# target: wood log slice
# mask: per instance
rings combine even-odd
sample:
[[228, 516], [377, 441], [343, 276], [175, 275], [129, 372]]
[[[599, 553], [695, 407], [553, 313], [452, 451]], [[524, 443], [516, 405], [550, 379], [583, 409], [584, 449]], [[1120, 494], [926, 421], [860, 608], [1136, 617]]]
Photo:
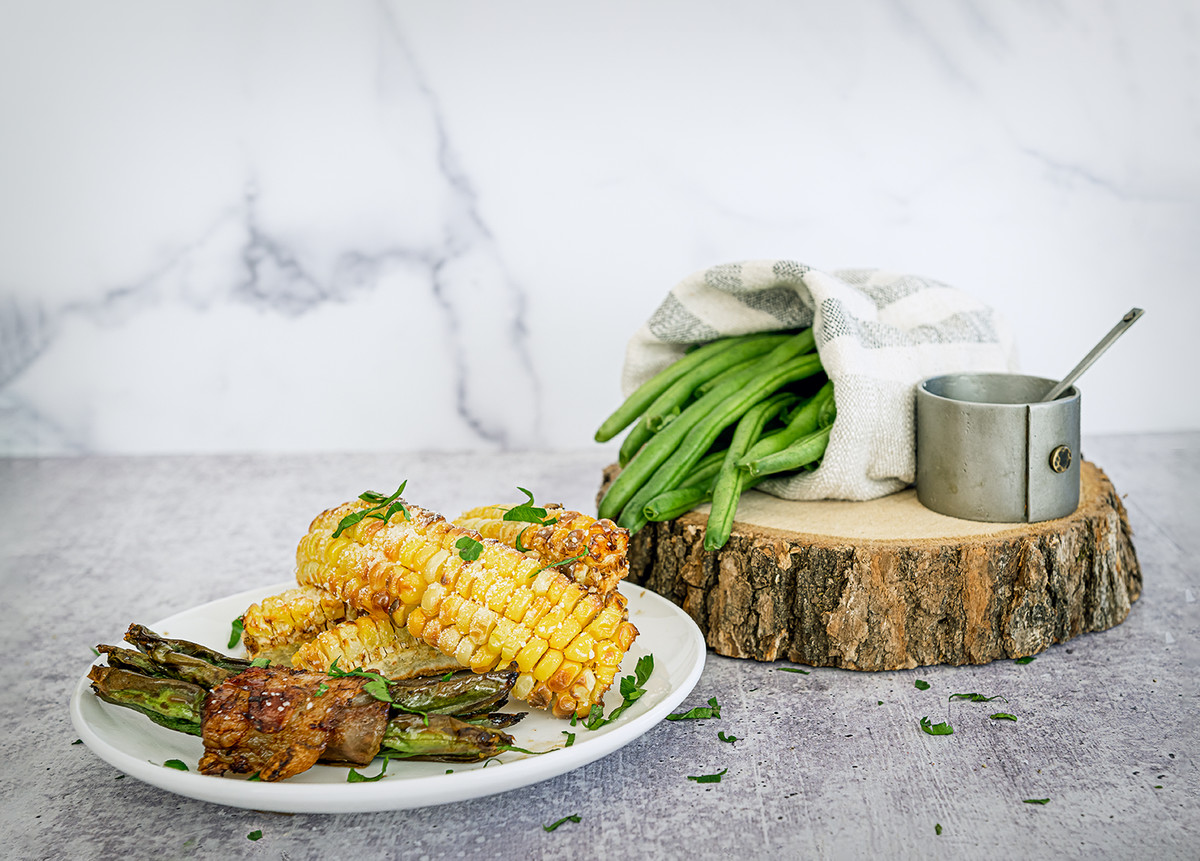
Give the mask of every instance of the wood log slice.
[[[790, 502], [752, 490], [742, 497], [730, 540], [717, 552], [703, 550], [707, 505], [670, 522], [652, 523], [631, 537], [629, 582], [645, 586], [681, 606], [701, 628], [711, 649], [723, 656], [875, 671], [939, 664], [962, 665], [1031, 655], [1082, 633], [1105, 630], [1123, 621], [1141, 592], [1142, 578], [1124, 508], [1108, 477], [1092, 463], [1082, 463], [1080, 505], [1071, 516], [1039, 523], [999, 524], [974, 522], [940, 515], [922, 506], [912, 488], [869, 502]], [[601, 494], [619, 470], [614, 465], [606, 470]]]

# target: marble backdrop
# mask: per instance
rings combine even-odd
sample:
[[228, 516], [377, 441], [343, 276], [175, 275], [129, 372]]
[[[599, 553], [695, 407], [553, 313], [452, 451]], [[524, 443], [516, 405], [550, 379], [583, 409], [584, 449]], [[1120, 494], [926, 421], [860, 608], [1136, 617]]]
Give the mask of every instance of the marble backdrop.
[[0, 454], [582, 448], [619, 398], [624, 344], [677, 280], [700, 267], [750, 258], [793, 258], [818, 268], [885, 267], [947, 281], [998, 307], [1017, 333], [1025, 372], [1061, 376], [1132, 306], [1147, 315], [1084, 379], [1084, 433], [1200, 429], [1200, 406], [1183, 368], [1194, 365], [1200, 265], [1200, 5], [1194, 0], [1073, 0], [981, 3], [944, 0], [741, 0], [734, 2], [293, 2], [0, 2]]

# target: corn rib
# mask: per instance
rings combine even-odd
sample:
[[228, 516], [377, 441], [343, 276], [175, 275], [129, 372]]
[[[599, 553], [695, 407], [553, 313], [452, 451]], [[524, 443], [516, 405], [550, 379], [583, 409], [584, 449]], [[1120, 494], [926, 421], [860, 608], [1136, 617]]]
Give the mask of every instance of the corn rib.
[[292, 667], [328, 673], [335, 661], [342, 670], [361, 669], [377, 672], [389, 679], [410, 679], [418, 676], [440, 674], [461, 669], [456, 660], [417, 640], [405, 628], [397, 628], [388, 617], [374, 614], [365, 614], [338, 624], [300, 646], [292, 660]]
[[301, 644], [347, 619], [354, 617], [355, 611], [339, 598], [323, 590], [308, 586], [300, 586], [266, 598], [250, 606], [243, 615], [243, 641], [251, 659], [268, 658], [272, 663], [289, 662]]
[[[479, 673], [516, 663], [520, 673], [512, 694], [536, 707], [549, 708], [558, 716], [586, 715], [610, 686], [638, 630], [629, 622], [626, 601], [615, 588], [604, 595], [498, 541], [449, 522], [439, 514], [405, 503], [409, 518], [397, 514], [387, 522], [367, 517], [332, 537], [342, 519], [369, 506], [356, 500], [318, 515], [297, 549], [297, 579], [300, 584], [322, 589], [361, 613], [386, 615], [396, 627], [405, 627], [412, 636]], [[479, 545], [479, 558], [464, 560], [457, 543], [466, 538]]]
[[503, 519], [512, 506], [498, 505], [477, 507], [462, 513], [454, 522], [460, 526], [524, 551], [545, 565], [574, 560], [560, 569], [583, 585], [603, 595], [615, 590], [628, 573], [627, 553], [629, 533], [610, 520], [600, 519], [553, 504], [546, 504], [545, 523], [537, 524]]

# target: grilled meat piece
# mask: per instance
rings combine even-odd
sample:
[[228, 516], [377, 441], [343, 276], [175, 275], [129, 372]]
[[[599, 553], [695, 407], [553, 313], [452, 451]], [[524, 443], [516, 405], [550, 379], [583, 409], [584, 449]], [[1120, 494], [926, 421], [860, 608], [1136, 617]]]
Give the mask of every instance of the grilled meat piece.
[[215, 687], [204, 703], [202, 730], [205, 751], [198, 768], [204, 774], [258, 774], [262, 781], [278, 781], [303, 772], [320, 760], [366, 765], [378, 754], [388, 718], [389, 705], [362, 690], [367, 680], [360, 677], [330, 677], [320, 673], [277, 667], [252, 667]]

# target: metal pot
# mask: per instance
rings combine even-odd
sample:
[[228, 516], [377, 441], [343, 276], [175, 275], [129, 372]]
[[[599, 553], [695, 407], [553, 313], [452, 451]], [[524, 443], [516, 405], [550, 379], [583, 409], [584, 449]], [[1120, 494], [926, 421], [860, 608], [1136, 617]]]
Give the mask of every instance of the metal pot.
[[964, 373], [932, 377], [921, 382], [916, 388], [916, 485], [919, 502], [939, 513], [968, 520], [994, 522], [1036, 522], [1067, 516], [1077, 509], [1080, 492], [1080, 393], [1073, 385], [1054, 401], [1039, 402], [1058, 381], [1038, 377], [1010, 374]]

